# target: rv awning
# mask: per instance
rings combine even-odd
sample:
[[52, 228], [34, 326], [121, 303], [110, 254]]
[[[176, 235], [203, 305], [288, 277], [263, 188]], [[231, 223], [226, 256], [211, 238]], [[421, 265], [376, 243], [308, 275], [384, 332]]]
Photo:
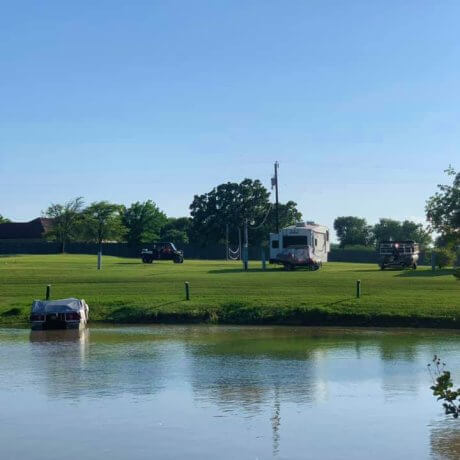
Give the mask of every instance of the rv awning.
[[63, 313], [73, 311], [80, 311], [83, 305], [81, 300], [74, 298], [70, 298], [66, 299], [48, 301], [35, 300], [32, 305], [32, 313], [36, 314], [57, 313]]

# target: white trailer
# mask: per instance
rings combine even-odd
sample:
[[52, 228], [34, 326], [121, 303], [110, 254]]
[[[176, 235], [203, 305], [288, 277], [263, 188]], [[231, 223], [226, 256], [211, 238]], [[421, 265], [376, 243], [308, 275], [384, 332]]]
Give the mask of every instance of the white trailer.
[[283, 229], [279, 233], [270, 233], [270, 257], [269, 262], [273, 264], [282, 264], [287, 270], [292, 269], [298, 266], [305, 266], [311, 269], [315, 270], [321, 267], [323, 262], [327, 262], [328, 254], [330, 250], [330, 242], [329, 231], [326, 226], [319, 225], [313, 222], [301, 222]]

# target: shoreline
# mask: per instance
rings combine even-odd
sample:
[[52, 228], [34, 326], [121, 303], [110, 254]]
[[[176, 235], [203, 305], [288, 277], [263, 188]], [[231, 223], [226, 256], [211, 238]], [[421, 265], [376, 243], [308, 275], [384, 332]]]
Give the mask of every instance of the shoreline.
[[[104, 317], [100, 317], [90, 320], [89, 324], [106, 324], [121, 325], [146, 324], [185, 325], [190, 324], [252, 326], [290, 326], [313, 327], [348, 327], [367, 328], [371, 327], [384, 328], [441, 329], [460, 330], [460, 321], [455, 317], [434, 317], [413, 315], [409, 316], [392, 314], [374, 314], [327, 312], [317, 308], [306, 309], [302, 308], [291, 308], [281, 314], [277, 310], [270, 314], [265, 308], [250, 306], [233, 309], [225, 308], [207, 309], [193, 309], [188, 312], [169, 312], [165, 311], [145, 312], [140, 312], [127, 306], [119, 311]], [[0, 317], [0, 327], [25, 327], [29, 325], [28, 320], [24, 317], [16, 322], [11, 316], [6, 320]]]

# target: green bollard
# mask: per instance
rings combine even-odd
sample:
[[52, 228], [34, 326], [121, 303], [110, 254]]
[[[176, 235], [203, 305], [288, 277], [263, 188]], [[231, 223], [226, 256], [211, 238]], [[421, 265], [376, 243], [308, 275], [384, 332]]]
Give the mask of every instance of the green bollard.
[[185, 292], [186, 300], [189, 301], [190, 299], [190, 293], [189, 282], [186, 281], [185, 284]]
[[357, 280], [356, 285], [356, 297], [359, 298], [361, 297], [361, 280]]
[[46, 290], [46, 300], [50, 300], [51, 294], [51, 285], [47, 285]]

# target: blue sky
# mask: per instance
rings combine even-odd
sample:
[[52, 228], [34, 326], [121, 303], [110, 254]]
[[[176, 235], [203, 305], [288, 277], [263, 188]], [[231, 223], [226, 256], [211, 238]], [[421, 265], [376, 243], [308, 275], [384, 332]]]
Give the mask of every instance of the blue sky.
[[305, 218], [331, 226], [337, 215], [359, 215], [374, 223], [380, 217], [423, 220], [425, 200], [445, 178], [443, 171], [449, 164], [460, 168], [460, 42], [458, 38], [459, 2], [449, 1], [237, 1], [63, 1], [23, 2], [0, 2], [0, 213], [14, 220], [31, 220], [50, 204], [83, 195], [87, 202], [104, 199], [125, 204], [152, 198], [169, 216], [186, 215], [194, 194], [203, 194], [219, 183], [259, 177], [268, 187], [274, 160], [280, 161], [280, 200], [296, 200]]

